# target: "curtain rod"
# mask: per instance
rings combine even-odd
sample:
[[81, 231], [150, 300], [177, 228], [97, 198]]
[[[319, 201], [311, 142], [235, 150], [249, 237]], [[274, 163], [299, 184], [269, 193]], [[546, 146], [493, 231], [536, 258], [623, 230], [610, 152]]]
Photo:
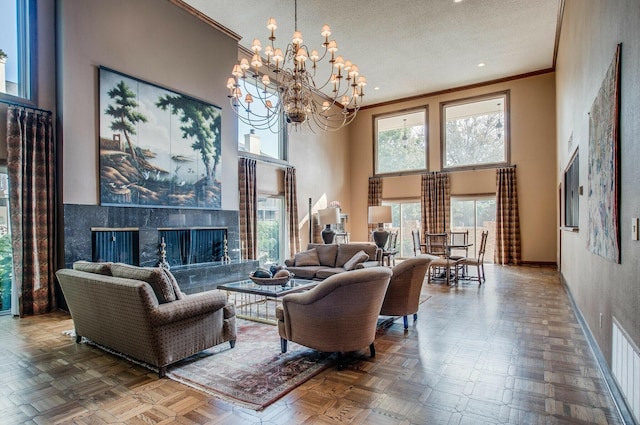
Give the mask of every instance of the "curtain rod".
[[13, 106], [21, 108], [30, 109], [36, 111], [50, 113], [52, 114], [52, 111], [35, 107], [33, 106], [26, 105], [18, 102], [6, 99], [0, 99], [0, 103], [2, 103], [6, 104], [10, 106]]

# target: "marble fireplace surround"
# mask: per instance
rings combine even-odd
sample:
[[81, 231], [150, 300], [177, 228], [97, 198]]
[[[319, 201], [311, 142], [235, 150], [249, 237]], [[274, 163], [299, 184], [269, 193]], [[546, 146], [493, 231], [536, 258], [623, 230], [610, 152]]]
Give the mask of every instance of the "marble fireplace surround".
[[239, 240], [239, 211], [219, 210], [129, 207], [92, 205], [64, 204], [64, 259], [65, 267], [70, 268], [75, 261], [80, 260], [92, 261], [92, 228], [112, 229], [133, 228], [138, 229], [139, 245], [139, 266], [158, 266], [159, 258], [158, 229], [174, 228], [179, 229], [205, 227], [225, 228], [227, 232], [228, 254], [231, 259], [231, 263], [213, 262], [182, 266], [171, 269], [182, 290], [186, 293], [193, 293], [213, 289], [219, 284], [245, 279], [259, 265], [255, 260], [242, 261], [240, 257]]

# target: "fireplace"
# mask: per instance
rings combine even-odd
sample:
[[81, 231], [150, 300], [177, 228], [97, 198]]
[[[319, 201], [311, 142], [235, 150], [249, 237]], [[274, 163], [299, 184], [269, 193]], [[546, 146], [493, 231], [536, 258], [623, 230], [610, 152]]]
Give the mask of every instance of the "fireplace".
[[[234, 210], [216, 210], [132, 207], [64, 204], [64, 263], [63, 267], [71, 268], [74, 262], [80, 260], [100, 260], [121, 262], [148, 267], [157, 267], [161, 261], [161, 243], [164, 236], [167, 260], [180, 287], [186, 293], [194, 293], [216, 288], [218, 284], [246, 279], [259, 265], [256, 260], [244, 260], [240, 258], [239, 212]], [[57, 296], [61, 308], [67, 306], [61, 296]], [[223, 261], [225, 241], [229, 258]]]

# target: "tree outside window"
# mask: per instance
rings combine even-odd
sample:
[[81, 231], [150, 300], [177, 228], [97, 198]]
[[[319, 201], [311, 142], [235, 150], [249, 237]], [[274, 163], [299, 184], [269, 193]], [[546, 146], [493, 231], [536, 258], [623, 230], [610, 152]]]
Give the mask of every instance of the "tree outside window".
[[422, 171], [427, 169], [427, 134], [426, 107], [415, 110], [375, 117], [375, 162], [376, 174], [395, 173], [410, 171]]
[[508, 143], [509, 137], [507, 117], [508, 99], [508, 92], [496, 94], [470, 100], [457, 101], [442, 104], [443, 128], [443, 168], [471, 167], [503, 164], [508, 162]]

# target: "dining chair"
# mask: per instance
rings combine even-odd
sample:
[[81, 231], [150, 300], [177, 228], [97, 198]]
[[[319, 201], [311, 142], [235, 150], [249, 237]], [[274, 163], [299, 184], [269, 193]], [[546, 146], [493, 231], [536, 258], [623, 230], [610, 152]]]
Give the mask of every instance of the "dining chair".
[[412, 230], [412, 240], [413, 244], [414, 256], [417, 256], [425, 253], [424, 245], [421, 243], [420, 232], [419, 230]]
[[[449, 258], [461, 260], [469, 256], [469, 247], [471, 246], [469, 243], [469, 231], [468, 230], [464, 231], [449, 231]], [[460, 264], [461, 271], [463, 276], [467, 275], [468, 269], [466, 265]]]
[[426, 233], [425, 235], [426, 253], [438, 257], [432, 261], [428, 275], [428, 284], [430, 283], [432, 278], [443, 273], [448, 286], [451, 282], [452, 269], [454, 281], [456, 284], [458, 280], [458, 267], [462, 260], [460, 259], [454, 259], [449, 257], [448, 238], [448, 233]]
[[388, 241], [387, 245], [381, 254], [381, 265], [391, 266], [391, 265], [395, 266], [395, 256], [397, 253], [397, 245], [398, 231], [390, 232]]
[[473, 276], [467, 275], [466, 280], [478, 280], [480, 286], [486, 280], [485, 277], [484, 266], [483, 264], [485, 253], [488, 236], [488, 231], [483, 231], [481, 235], [481, 239], [478, 251], [477, 258], [467, 258], [463, 259], [461, 263], [467, 266], [475, 266], [477, 269], [477, 276]]

